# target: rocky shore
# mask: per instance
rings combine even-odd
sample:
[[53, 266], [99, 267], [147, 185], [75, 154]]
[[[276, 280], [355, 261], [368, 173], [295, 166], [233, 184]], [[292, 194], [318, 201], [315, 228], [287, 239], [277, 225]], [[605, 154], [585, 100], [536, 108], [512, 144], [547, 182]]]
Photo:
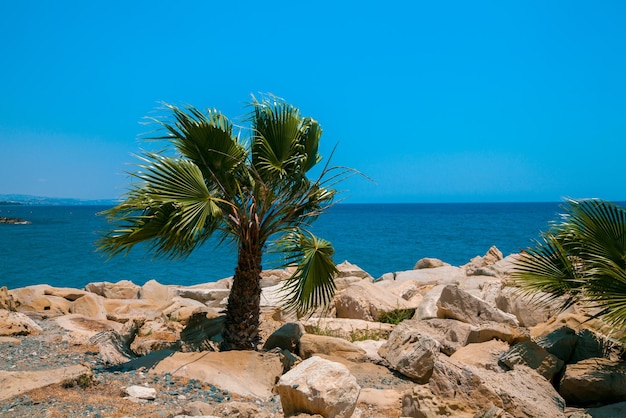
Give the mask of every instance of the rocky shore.
[[17, 224], [22, 225], [29, 224], [32, 223], [24, 219], [18, 218], [4, 217], [0, 217], [0, 224]]
[[336, 296], [330, 309], [302, 320], [287, 314], [280, 307], [280, 283], [290, 272], [276, 270], [263, 272], [261, 333], [264, 345], [254, 352], [217, 352], [221, 316], [229, 293], [230, 279], [194, 286], [166, 286], [150, 280], [141, 287], [129, 281], [89, 283], [84, 289], [58, 288], [42, 285], [0, 291], [0, 417], [284, 417], [490, 417], [626, 417], [626, 366], [610, 337], [610, 329], [591, 316], [594, 312], [577, 305], [562, 313], [539, 307], [510, 284], [512, 255], [505, 258], [495, 247], [460, 268], [435, 259], [421, 259], [412, 270], [385, 274], [377, 279], [348, 261], [339, 265]]

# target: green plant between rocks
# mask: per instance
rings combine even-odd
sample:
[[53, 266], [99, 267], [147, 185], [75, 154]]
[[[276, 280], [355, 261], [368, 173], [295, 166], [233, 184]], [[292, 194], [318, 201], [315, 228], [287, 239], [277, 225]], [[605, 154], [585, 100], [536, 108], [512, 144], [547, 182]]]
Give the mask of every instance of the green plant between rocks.
[[61, 385], [64, 388], [68, 388], [79, 387], [83, 389], [87, 389], [95, 384], [95, 380], [94, 376], [90, 373], [84, 373], [76, 377], [64, 380]]
[[383, 323], [397, 325], [402, 321], [410, 319], [414, 316], [415, 312], [415, 308], [398, 308], [391, 311], [383, 312], [378, 316], [377, 321]]
[[360, 329], [353, 329], [349, 332], [342, 332], [338, 330], [334, 330], [328, 327], [323, 328], [318, 324], [311, 329], [310, 333], [315, 335], [326, 336], [345, 339], [351, 342], [371, 340], [376, 340], [387, 339], [389, 332], [381, 329], [370, 329], [368, 328], [364, 330]]

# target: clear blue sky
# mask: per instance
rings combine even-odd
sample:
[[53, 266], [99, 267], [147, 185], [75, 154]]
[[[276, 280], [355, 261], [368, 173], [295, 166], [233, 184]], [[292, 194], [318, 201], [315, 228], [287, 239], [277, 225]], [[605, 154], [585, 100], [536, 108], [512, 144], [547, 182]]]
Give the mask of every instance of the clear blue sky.
[[559, 201], [564, 196], [626, 201], [626, 1], [499, 1], [494, 1], [306, 2], [180, 1], [2, 1], [0, 5], [0, 192], [92, 199], [120, 197], [129, 181], [124, 172], [143, 143], [136, 138], [148, 128], [140, 124], [144, 116], [153, 114], [160, 102], [218, 108], [235, 120], [245, 113], [251, 93], [268, 92], [281, 96], [321, 122], [324, 129], [322, 153], [326, 156], [337, 145], [332, 163], [357, 168], [376, 182], [354, 178], [342, 186], [347, 202]]

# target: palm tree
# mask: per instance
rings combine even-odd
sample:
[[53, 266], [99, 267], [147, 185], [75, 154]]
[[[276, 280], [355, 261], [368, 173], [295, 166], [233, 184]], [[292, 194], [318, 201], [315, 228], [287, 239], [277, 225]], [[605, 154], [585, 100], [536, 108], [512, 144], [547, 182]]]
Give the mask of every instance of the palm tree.
[[166, 104], [174, 119], [152, 119], [165, 132], [151, 139], [165, 140], [170, 146], [160, 153], [146, 152], [141, 156], [137, 171], [131, 174], [136, 179], [120, 204], [105, 212], [114, 228], [101, 236], [99, 249], [111, 255], [127, 252], [138, 243], [147, 242], [156, 256], [185, 257], [213, 236], [237, 246], [238, 256], [224, 322], [222, 349], [254, 350], [260, 341], [259, 328], [262, 258], [268, 248], [284, 255], [284, 264], [297, 266], [294, 273], [283, 285], [285, 308], [303, 314], [324, 305], [333, 298], [335, 287], [333, 278], [337, 271], [332, 258], [334, 250], [330, 243], [313, 235], [308, 228], [312, 221], [333, 203], [336, 193], [334, 186], [352, 173], [349, 169], [324, 166], [319, 175], [312, 179], [307, 176], [321, 160], [318, 150], [322, 130], [315, 119], [301, 116], [299, 109], [269, 94], [258, 100], [253, 96], [249, 117], [250, 129], [239, 128], [236, 136], [233, 124], [215, 108], [204, 113], [190, 106], [183, 109]]
[[600, 308], [597, 316], [601, 317], [616, 330], [621, 337], [626, 329], [626, 209], [614, 203], [596, 199], [568, 200], [561, 222], [556, 223], [545, 233], [535, 247], [523, 252], [516, 261], [513, 278], [527, 294], [544, 293], [539, 302], [565, 309], [578, 302], [583, 302], [592, 307]]

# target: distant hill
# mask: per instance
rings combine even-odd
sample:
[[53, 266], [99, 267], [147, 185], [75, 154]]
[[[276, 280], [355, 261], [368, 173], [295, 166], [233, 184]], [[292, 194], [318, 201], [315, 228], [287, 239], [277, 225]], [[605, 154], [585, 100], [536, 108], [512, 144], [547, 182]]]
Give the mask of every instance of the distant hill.
[[110, 199], [98, 199], [94, 200], [66, 198], [55, 198], [18, 194], [0, 194], [0, 205], [40, 205], [63, 206], [95, 205], [114, 205], [118, 203], [116, 200]]

